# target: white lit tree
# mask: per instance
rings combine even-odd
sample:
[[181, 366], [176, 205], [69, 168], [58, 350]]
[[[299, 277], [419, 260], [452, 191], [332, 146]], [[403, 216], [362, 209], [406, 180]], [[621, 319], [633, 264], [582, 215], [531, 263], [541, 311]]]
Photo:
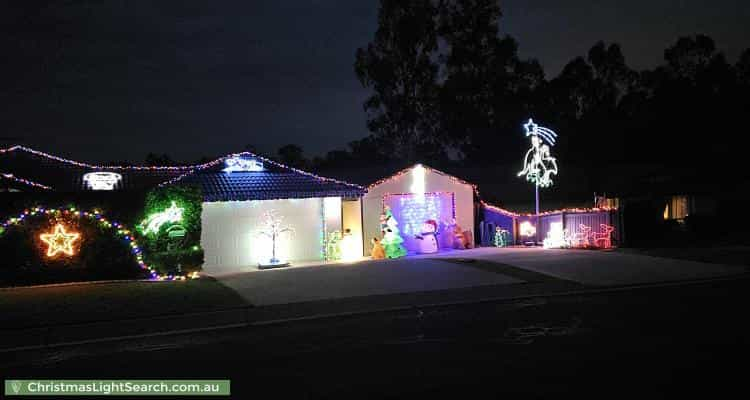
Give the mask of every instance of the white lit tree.
[[269, 265], [274, 265], [283, 264], [276, 256], [276, 243], [277, 241], [283, 233], [293, 233], [294, 229], [287, 226], [282, 226], [282, 217], [278, 216], [275, 210], [268, 210], [263, 215], [263, 227], [258, 233], [271, 239], [272, 254]]

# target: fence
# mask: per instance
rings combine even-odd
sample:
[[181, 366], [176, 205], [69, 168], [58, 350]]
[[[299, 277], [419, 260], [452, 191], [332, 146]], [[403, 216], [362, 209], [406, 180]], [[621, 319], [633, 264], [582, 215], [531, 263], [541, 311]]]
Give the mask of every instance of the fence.
[[[608, 238], [612, 246], [618, 246], [622, 241], [622, 227], [620, 215], [617, 209], [596, 208], [592, 209], [572, 209], [547, 212], [536, 215], [529, 214], [523, 215], [517, 214], [488, 205], [482, 205], [482, 218], [479, 225], [481, 242], [482, 246], [493, 246], [492, 239], [496, 226], [509, 231], [515, 244], [534, 243], [541, 243], [553, 229], [553, 223], [561, 224], [555, 227], [565, 232], [567, 237], [580, 241], [587, 240], [589, 245], [594, 245], [593, 240], [599, 240], [601, 244]], [[611, 233], [607, 234], [610, 229]]]

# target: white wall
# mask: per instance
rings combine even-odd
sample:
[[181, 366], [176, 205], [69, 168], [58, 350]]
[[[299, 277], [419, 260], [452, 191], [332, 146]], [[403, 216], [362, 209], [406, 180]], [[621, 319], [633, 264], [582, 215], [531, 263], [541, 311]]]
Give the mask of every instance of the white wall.
[[[382, 204], [383, 196], [387, 194], [395, 194], [412, 193], [412, 187], [419, 187], [419, 185], [414, 186], [414, 175], [411, 171], [393, 179], [388, 180], [374, 187], [370, 188], [362, 200], [363, 216], [363, 226], [365, 249], [365, 254], [369, 256], [371, 249], [370, 241], [374, 237], [380, 237], [380, 225], [379, 218], [382, 211]], [[424, 177], [424, 192], [455, 192], [456, 216], [457, 223], [465, 230], [474, 231], [474, 188], [468, 184], [463, 184], [453, 180], [448, 176], [434, 172], [426, 167]]]
[[[293, 235], [285, 234], [277, 241], [277, 256], [286, 261], [309, 261], [322, 260], [323, 199], [319, 198], [310, 199], [292, 199], [230, 202], [203, 202], [201, 244], [205, 252], [205, 260], [204, 267], [207, 271], [248, 266], [256, 266], [260, 262], [265, 262], [271, 257], [271, 241], [259, 233], [263, 227], [263, 213], [268, 210], [275, 210], [283, 219], [282, 225], [286, 225], [294, 229]], [[338, 222], [332, 220], [328, 223], [341, 226], [339, 211]]]

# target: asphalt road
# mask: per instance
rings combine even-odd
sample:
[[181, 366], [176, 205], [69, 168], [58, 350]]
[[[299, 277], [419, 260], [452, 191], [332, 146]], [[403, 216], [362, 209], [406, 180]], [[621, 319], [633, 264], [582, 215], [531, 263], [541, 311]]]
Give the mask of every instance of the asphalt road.
[[473, 398], [483, 394], [538, 398], [594, 396], [600, 398], [651, 398], [682, 397], [686, 394], [722, 398], [745, 392], [749, 343], [746, 305], [750, 296], [747, 278], [738, 280], [571, 296], [550, 296], [517, 301], [471, 304], [294, 322], [239, 329], [64, 348], [55, 350], [4, 354], [0, 366], [2, 378], [46, 377], [53, 378], [232, 378], [232, 394], [237, 398], [403, 398]]

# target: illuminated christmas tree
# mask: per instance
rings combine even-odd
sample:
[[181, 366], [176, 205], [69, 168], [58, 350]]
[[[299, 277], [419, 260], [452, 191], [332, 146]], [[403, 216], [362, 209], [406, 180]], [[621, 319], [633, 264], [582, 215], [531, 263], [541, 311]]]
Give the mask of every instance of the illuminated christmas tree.
[[294, 233], [293, 229], [289, 227], [282, 227], [282, 218], [276, 215], [276, 210], [271, 210], [264, 213], [264, 226], [259, 233], [271, 239], [272, 245], [272, 255], [267, 265], [272, 266], [277, 265], [279, 266], [288, 264], [278, 259], [276, 255], [276, 242], [284, 232]]
[[397, 258], [405, 256], [408, 253], [402, 244], [404, 241], [400, 234], [397, 220], [394, 218], [390, 209], [386, 207], [385, 214], [385, 223], [384, 236], [381, 242], [386, 254], [386, 258]]

